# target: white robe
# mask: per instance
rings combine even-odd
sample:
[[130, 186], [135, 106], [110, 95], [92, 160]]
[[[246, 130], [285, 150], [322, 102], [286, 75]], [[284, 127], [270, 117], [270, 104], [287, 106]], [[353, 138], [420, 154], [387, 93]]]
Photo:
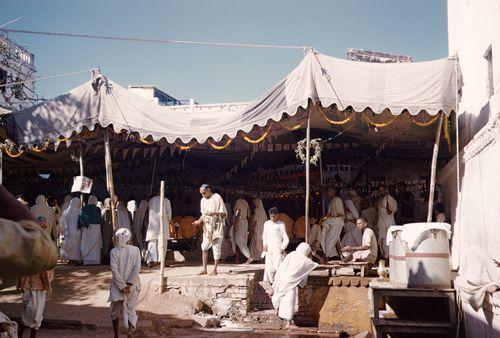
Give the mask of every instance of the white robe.
[[235, 203], [234, 208], [234, 214], [236, 215], [237, 210], [240, 210], [236, 233], [234, 234], [235, 242], [238, 247], [243, 255], [247, 258], [251, 257], [248, 245], [248, 222], [250, 215], [250, 208], [246, 200], [242, 199], [238, 199]]
[[[110, 258], [110, 268], [112, 272], [112, 278], [110, 286], [110, 293], [108, 301], [112, 303], [119, 302], [123, 302], [123, 315], [124, 325], [127, 329], [129, 321], [135, 328], [138, 318], [135, 309], [141, 287], [139, 275], [141, 266], [141, 255], [139, 250], [137, 247], [130, 245], [126, 245], [123, 247], [117, 246], [111, 251]], [[120, 290], [128, 286], [126, 284], [133, 284], [130, 287], [131, 293], [126, 297]]]
[[[359, 217], [359, 213], [354, 204], [352, 200], [346, 200], [345, 204], [348, 210], [346, 214], [346, 220], [344, 228], [345, 233], [341, 241], [341, 247], [350, 246], [354, 246], [356, 247], [361, 245], [362, 241], [362, 234], [356, 225], [356, 221]], [[352, 221], [347, 221], [347, 219], [354, 220]]]
[[81, 261], [81, 237], [82, 235], [80, 230], [78, 230], [78, 219], [80, 211], [80, 199], [75, 197], [76, 198], [71, 199], [70, 203], [67, 209], [62, 213], [61, 220], [62, 228], [64, 228], [64, 238], [61, 249], [61, 258], [68, 260]]
[[126, 228], [131, 231], [131, 222], [130, 217], [128, 211], [125, 206], [124, 203], [119, 201], [116, 206], [116, 208], [117, 228]]
[[[101, 223], [97, 224], [89, 224], [89, 226], [81, 228], [82, 233], [81, 240], [81, 253], [84, 266], [85, 265], [99, 265], [101, 262], [101, 252], [102, 246], [101, 227]], [[97, 198], [94, 196], [90, 196], [88, 202], [89, 205], [97, 205]]]
[[339, 241], [340, 233], [345, 224], [344, 220], [345, 214], [344, 207], [342, 201], [340, 197], [334, 197], [330, 202], [328, 209], [328, 214], [332, 215], [328, 218], [325, 224], [329, 226], [323, 228], [325, 241], [324, 245], [324, 249], [326, 257], [330, 257], [339, 256], [335, 246], [338, 241]]
[[[386, 195], [386, 196], [380, 199], [378, 203], [378, 226], [379, 244], [381, 251], [381, 253], [384, 258], [388, 258], [389, 253], [386, 239], [388, 228], [393, 225], [396, 225], [395, 218], [395, 214], [398, 209], [398, 205], [396, 200], [390, 195]], [[387, 207], [393, 212], [390, 215], [388, 214]]]
[[324, 248], [322, 246], [324, 242], [324, 240], [321, 226], [316, 223], [311, 226], [309, 230], [308, 235], [307, 243], [312, 247], [312, 246], [317, 240], [319, 243], [324, 252]]
[[27, 327], [37, 330], [39, 329], [42, 323], [43, 319], [43, 314], [45, 306], [46, 300], [46, 291], [31, 289], [24, 291], [22, 298], [23, 304], [23, 309], [21, 319], [22, 324]]
[[305, 243], [301, 243], [294, 252], [290, 253], [281, 263], [279, 268], [275, 276], [275, 280], [273, 284], [273, 292], [272, 301], [274, 308], [279, 310], [278, 314], [280, 318], [287, 320], [292, 320], [296, 301], [297, 292], [296, 290], [297, 286], [305, 286], [307, 282], [307, 275], [319, 265], [307, 257], [311, 251], [310, 246]]
[[[160, 204], [161, 200], [159, 196], [155, 196], [149, 200], [149, 211], [148, 228], [146, 234], [146, 240], [148, 243], [146, 258], [146, 263], [156, 262], [160, 261], [159, 247], [160, 243], [159, 243], [161, 231], [160, 226]], [[170, 237], [169, 223], [170, 223], [172, 217], [172, 213], [170, 201], [164, 197], [163, 204], [164, 231], [163, 236], [164, 243], [163, 254], [165, 254], [167, 249], [167, 242]]]
[[145, 218], [148, 211], [148, 201], [142, 200], [140, 203], [133, 220], [133, 228], [132, 230], [137, 240], [139, 248], [141, 251], [144, 249], [143, 236], [143, 231], [142, 231]]
[[45, 195], [39, 195], [36, 199], [36, 203], [31, 208], [32, 213], [35, 218], [39, 217], [43, 217], [46, 219], [47, 227], [45, 231], [49, 236], [54, 236], [53, 231], [56, 230], [56, 217], [53, 209], [47, 204]]
[[265, 251], [265, 268], [263, 281], [266, 282], [273, 283], [275, 274], [279, 267], [284, 256], [282, 252], [286, 249], [289, 243], [289, 239], [286, 231], [285, 224], [281, 221], [274, 222], [269, 220], [264, 223], [264, 227], [262, 238], [263, 246], [267, 247], [267, 251]]
[[250, 249], [251, 256], [256, 260], [260, 260], [262, 255], [263, 247], [263, 242], [262, 238], [264, 229], [264, 224], [267, 220], [267, 216], [261, 199], [254, 199], [254, 204], [256, 207], [254, 211], [253, 221], [255, 222], [255, 226], [251, 240]]
[[223, 213], [227, 215], [227, 212], [224, 201], [220, 195], [214, 192], [209, 199], [203, 197], [200, 202], [200, 211], [203, 217], [203, 235], [204, 241], [206, 240], [211, 243], [212, 241], [223, 237], [224, 225], [226, 217], [223, 217], [223, 221], [219, 225], [216, 221], [217, 217], [209, 216], [208, 213]]

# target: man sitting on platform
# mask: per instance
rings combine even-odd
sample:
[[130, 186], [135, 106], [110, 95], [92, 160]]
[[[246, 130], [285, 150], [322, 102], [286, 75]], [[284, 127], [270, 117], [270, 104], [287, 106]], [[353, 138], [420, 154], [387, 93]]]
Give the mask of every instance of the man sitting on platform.
[[375, 234], [372, 229], [369, 228], [366, 219], [362, 217], [359, 217], [356, 222], [357, 226], [363, 234], [362, 237], [362, 245], [358, 247], [347, 246], [341, 249], [344, 252], [353, 252], [353, 261], [362, 262], [367, 262], [371, 264], [374, 264], [376, 260], [378, 252], [377, 242]]

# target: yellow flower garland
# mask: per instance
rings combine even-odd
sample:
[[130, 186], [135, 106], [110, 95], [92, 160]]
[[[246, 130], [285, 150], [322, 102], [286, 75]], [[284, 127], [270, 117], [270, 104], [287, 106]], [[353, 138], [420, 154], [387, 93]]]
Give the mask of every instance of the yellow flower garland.
[[426, 122], [420, 122], [417, 120], [412, 115], [411, 120], [411, 121], [415, 124], [420, 127], [427, 127], [431, 125], [436, 122], [439, 117], [439, 114], [435, 114], [437, 115], [432, 118], [432, 119]]
[[449, 152], [451, 152], [451, 141], [449, 127], [449, 117], [445, 114], [443, 112], [444, 116], [444, 138], [446, 139], [448, 147]]
[[367, 122], [372, 126], [377, 128], [381, 128], [386, 127], [390, 125], [395, 121], [398, 116], [398, 115], [393, 116], [390, 120], [384, 123], [378, 123], [371, 121], [367, 114], [364, 114], [364, 117]]
[[24, 154], [24, 150], [18, 150], [20, 151], [16, 154], [12, 154], [6, 144], [3, 144], [3, 148], [5, 152], [8, 156], [12, 158], [16, 158], [22, 156]]
[[179, 148], [179, 149], [184, 151], [187, 150], [191, 149], [194, 146], [196, 142], [193, 142], [190, 146], [189, 144], [187, 145], [180, 145], [176, 142], [174, 142], [174, 145]]
[[150, 145], [155, 143], [155, 141], [148, 141], [147, 139], [139, 137], [139, 139], [143, 144]]
[[302, 127], [303, 123], [304, 122], [301, 122], [298, 124], [292, 127], [287, 126], [287, 125], [282, 122], [279, 122], [279, 125], [289, 131], [294, 131]]
[[245, 134], [243, 137], [244, 140], [249, 143], [253, 144], [257, 144], [263, 141], [268, 135], [270, 131], [272, 124], [272, 122], [268, 127], [266, 131], [264, 132], [262, 136], [256, 139], [252, 139], [247, 135]]
[[210, 140], [207, 140], [208, 144], [215, 150], [223, 150], [225, 149], [232, 143], [233, 139], [229, 138], [228, 139], [225, 144], [220, 146], [216, 144]]
[[326, 114], [323, 107], [319, 106], [318, 105], [319, 110], [321, 113], [323, 117], [329, 124], [336, 125], [343, 125], [347, 123], [353, 119], [355, 115], [355, 112], [352, 112], [350, 116], [344, 119], [339, 121], [335, 121], [335, 120], [329, 118]]
[[37, 148], [39, 147], [33, 146], [31, 147], [31, 151], [33, 151], [37, 153], [45, 152], [48, 147], [48, 142], [46, 142], [42, 148]]

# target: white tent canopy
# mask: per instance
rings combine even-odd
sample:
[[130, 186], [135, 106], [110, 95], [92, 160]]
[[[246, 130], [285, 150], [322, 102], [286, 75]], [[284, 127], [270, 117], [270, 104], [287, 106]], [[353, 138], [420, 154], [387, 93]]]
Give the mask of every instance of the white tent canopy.
[[112, 125], [115, 131], [127, 130], [138, 133], [144, 138], [150, 136], [157, 141], [164, 138], [171, 144], [178, 139], [186, 143], [194, 139], [203, 144], [210, 137], [217, 141], [227, 135], [234, 138], [239, 131], [250, 132], [255, 125], [264, 126], [271, 119], [277, 121], [286, 113], [291, 116], [296, 114], [299, 107], [307, 107], [309, 100], [329, 106], [335, 103], [340, 110], [350, 106], [357, 112], [369, 108], [376, 114], [388, 109], [396, 116], [406, 110], [415, 115], [423, 111], [435, 116], [440, 110], [448, 114], [455, 108], [457, 91], [457, 59], [450, 58], [427, 62], [383, 64], [356, 62], [334, 58], [310, 50], [296, 68], [262, 97], [247, 106], [225, 106], [221, 109], [216, 109], [212, 106], [193, 106], [189, 108], [168, 107], [160, 106], [136, 95], [108, 79], [96, 92], [89, 81], [67, 93], [21, 111], [12, 113], [3, 117], [5, 129], [20, 144], [30, 145], [43, 143], [46, 138], [70, 137], [73, 132], [80, 132], [84, 126], [91, 130], [97, 125], [104, 127]]

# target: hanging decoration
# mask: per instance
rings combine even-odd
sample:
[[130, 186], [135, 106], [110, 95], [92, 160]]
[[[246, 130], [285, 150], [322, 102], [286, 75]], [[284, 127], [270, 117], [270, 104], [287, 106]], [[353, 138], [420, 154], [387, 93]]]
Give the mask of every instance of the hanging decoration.
[[365, 120], [369, 123], [369, 125], [377, 128], [381, 128], [386, 127], [390, 125], [397, 119], [398, 115], [394, 115], [389, 121], [382, 123], [373, 122], [368, 116], [368, 114], [364, 114], [363, 116]]
[[229, 138], [228, 139], [224, 145], [218, 145], [210, 140], [207, 140], [207, 143], [213, 148], [211, 149], [218, 150], [223, 150], [225, 149], [232, 143], [233, 139]]
[[268, 127], [261, 137], [260, 137], [256, 139], [251, 139], [246, 133], [243, 137], [244, 140], [249, 143], [253, 144], [257, 144], [262, 142], [268, 135], [271, 129], [272, 123], [270, 123]]
[[49, 142], [45, 142], [44, 146], [41, 148], [39, 148], [35, 145], [32, 146], [30, 150], [34, 152], [39, 153], [46, 151], [49, 145]]
[[279, 122], [279, 125], [289, 131], [294, 131], [302, 127], [304, 123], [303, 121], [301, 122], [300, 122], [296, 125], [292, 127], [287, 126], [285, 123], [281, 122]]
[[321, 113], [326, 122], [333, 125], [343, 125], [349, 122], [354, 118], [355, 114], [355, 113], [351, 111], [351, 115], [344, 119], [339, 121], [334, 121], [336, 120], [331, 119], [326, 115], [325, 110], [321, 105], [318, 105], [319, 110]]
[[414, 116], [411, 117], [411, 121], [416, 125], [420, 127], [427, 127], [433, 124], [438, 120], [439, 116], [439, 114], [437, 114], [437, 115], [430, 119], [429, 121], [423, 122], [418, 121]]
[[[21, 156], [24, 154], [24, 150], [20, 149], [12, 142], [8, 140], [5, 141], [7, 142], [2, 145], [3, 149], [8, 156], [12, 158], [16, 158]], [[17, 153], [13, 153], [16, 152], [17, 150]]]
[[[320, 139], [313, 139], [310, 141], [310, 145], [314, 150], [314, 154], [310, 159], [310, 163], [314, 165], [317, 165], [321, 156], [321, 152], [322, 150], [320, 141], [322, 140]], [[295, 150], [297, 158], [300, 159], [303, 164], [307, 163], [306, 162], [306, 139], [303, 139], [297, 143], [297, 149]]]
[[155, 143], [155, 141], [148, 141], [147, 139], [139, 137], [140, 142], [144, 143], [142, 144], [150, 145]]
[[196, 143], [196, 142], [191, 143], [193, 144], [183, 145], [179, 144], [176, 142], [178, 141], [174, 142], [174, 145], [178, 148], [183, 151], [186, 151], [192, 148]]
[[[444, 130], [444, 137], [447, 142], [449, 152], [451, 152], [451, 147], [450, 128], [450, 123], [449, 118], [445, 113], [444, 116], [444, 122], [443, 126]], [[438, 116], [437, 114], [436, 116]]]

